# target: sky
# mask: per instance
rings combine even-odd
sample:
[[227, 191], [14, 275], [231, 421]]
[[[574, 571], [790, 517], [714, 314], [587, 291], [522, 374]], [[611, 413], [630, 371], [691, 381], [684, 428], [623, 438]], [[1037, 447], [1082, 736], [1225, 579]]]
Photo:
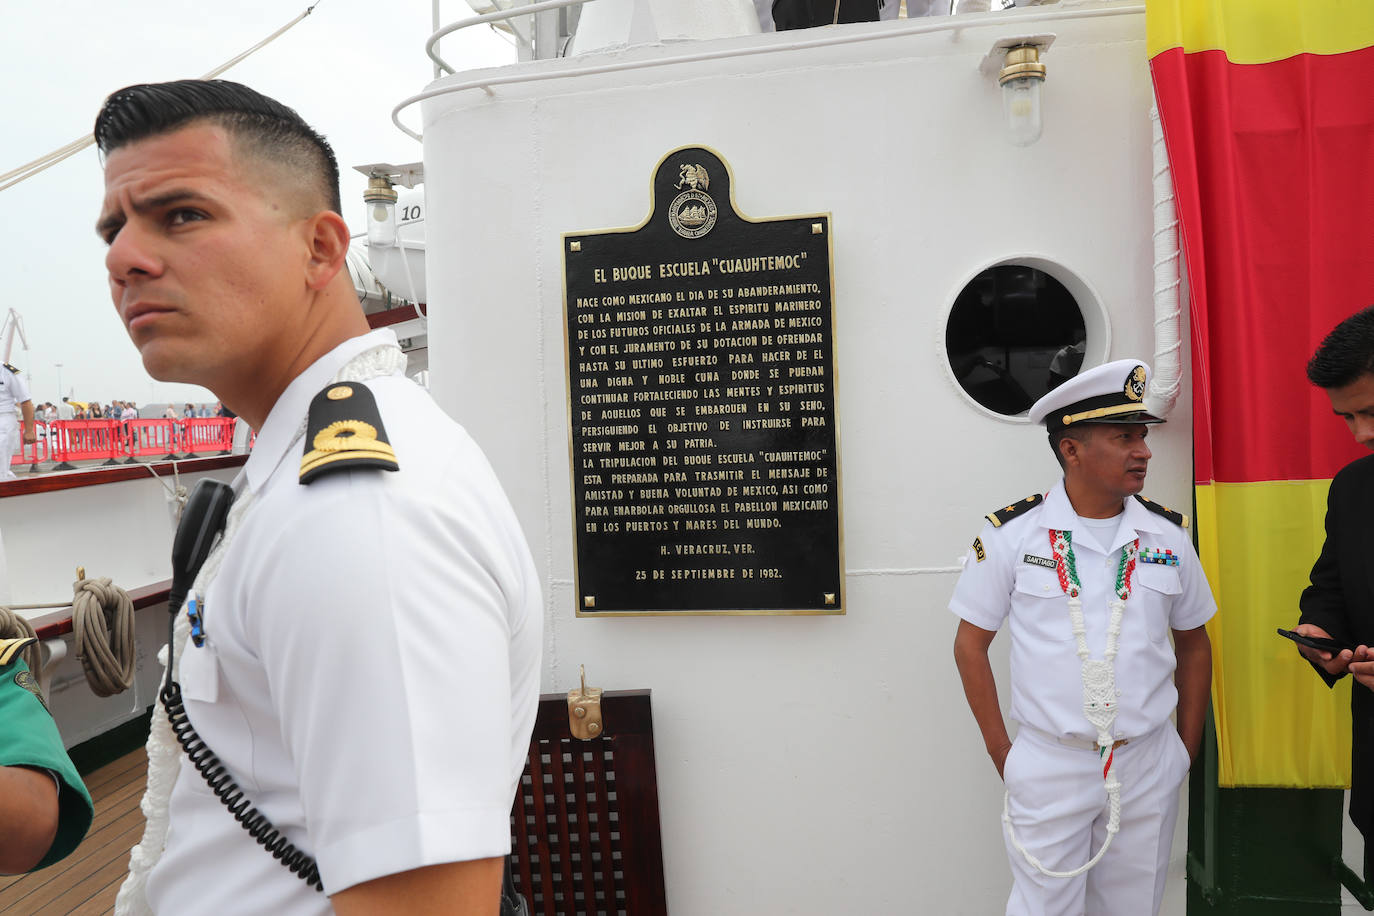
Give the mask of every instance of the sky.
[[[344, 216], [355, 233], [366, 229], [361, 195], [367, 180], [351, 167], [372, 162], [406, 163], [422, 159], [421, 145], [392, 126], [389, 113], [398, 102], [425, 89], [434, 72], [423, 47], [431, 31], [431, 4], [425, 0], [383, 4], [361, 0], [244, 0], [216, 3], [163, 0], [46, 0], [40, 3], [6, 3], [0, 45], [0, 84], [6, 86], [0, 140], [0, 173], [14, 169], [90, 132], [98, 108], [108, 93], [127, 84], [198, 77], [257, 43], [316, 2], [314, 14], [225, 74], [291, 106], [332, 142], [341, 168]], [[131, 400], [140, 404], [214, 401], [212, 394], [196, 386], [155, 381], [147, 375], [111, 304], [103, 262], [105, 247], [93, 231], [104, 190], [98, 154], [91, 148], [0, 194], [0, 250], [5, 265], [0, 317], [12, 308], [22, 316], [28, 351], [16, 335], [9, 361], [25, 372], [35, 404], [67, 395], [77, 400]], [[515, 48], [485, 25], [444, 38], [440, 53], [458, 71], [514, 62]], [[447, 23], [472, 15], [464, 0], [443, 0], [440, 21]], [[412, 129], [420, 129], [418, 105], [401, 116]]]

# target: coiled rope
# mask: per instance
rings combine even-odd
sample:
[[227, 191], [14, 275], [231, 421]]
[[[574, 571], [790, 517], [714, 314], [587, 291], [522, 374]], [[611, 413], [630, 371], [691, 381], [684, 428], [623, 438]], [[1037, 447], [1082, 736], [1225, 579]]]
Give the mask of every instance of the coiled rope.
[[106, 577], [94, 579], [80, 579], [74, 583], [73, 619], [76, 653], [81, 662], [90, 688], [97, 696], [106, 697], [121, 693], [132, 685], [135, 668], [134, 607], [128, 593]]
[[[0, 607], [0, 639], [29, 638], [36, 638], [36, 632], [26, 618], [14, 612], [11, 607]], [[21, 652], [21, 656], [31, 671], [38, 672], [40, 661], [40, 649], [38, 644], [34, 643]]]
[[[29, 621], [14, 611], [71, 607], [77, 657], [81, 660], [88, 684], [97, 696], [106, 697], [121, 693], [132, 685], [136, 662], [134, 632], [134, 607], [129, 594], [106, 577], [87, 579], [79, 568], [73, 587], [74, 598], [70, 604], [58, 603], [0, 606], [0, 638], [29, 638], [37, 635]], [[39, 644], [33, 644], [21, 654], [30, 670], [37, 674], [42, 670]]]

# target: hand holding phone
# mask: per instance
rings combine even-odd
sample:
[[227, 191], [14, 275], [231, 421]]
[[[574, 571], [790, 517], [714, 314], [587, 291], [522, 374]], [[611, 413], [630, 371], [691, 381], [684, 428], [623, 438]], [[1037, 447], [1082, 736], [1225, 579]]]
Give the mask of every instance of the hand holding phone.
[[1294, 631], [1278, 628], [1276, 633], [1303, 646], [1337, 655], [1344, 650], [1354, 651], [1356, 647], [1330, 638], [1303, 635]]

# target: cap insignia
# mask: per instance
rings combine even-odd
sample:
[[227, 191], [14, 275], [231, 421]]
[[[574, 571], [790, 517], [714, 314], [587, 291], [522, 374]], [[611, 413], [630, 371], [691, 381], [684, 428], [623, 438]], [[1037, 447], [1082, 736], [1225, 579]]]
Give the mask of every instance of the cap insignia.
[[1145, 393], [1146, 373], [1144, 366], [1136, 365], [1126, 379], [1123, 393], [1129, 400], [1137, 402], [1142, 401]]

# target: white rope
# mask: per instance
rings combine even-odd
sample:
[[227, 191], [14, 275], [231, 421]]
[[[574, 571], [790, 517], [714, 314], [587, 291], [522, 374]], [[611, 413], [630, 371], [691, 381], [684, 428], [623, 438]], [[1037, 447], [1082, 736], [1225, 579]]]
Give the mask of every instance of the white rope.
[[[146, 897], [146, 880], [164, 851], [169, 821], [169, 803], [179, 770], [179, 749], [165, 710], [160, 704], [155, 704], [149, 736], [146, 746], [148, 759], [146, 790], [139, 806], [146, 819], [142, 840], [131, 851], [128, 876], [118, 892], [115, 907], [115, 916], [151, 916], [152, 911]], [[255, 502], [252, 492], [233, 502], [229, 512], [225, 531], [207, 557], [193, 585], [193, 591], [201, 593], [217, 575], [228, 547], [248, 510]], [[191, 625], [183, 609], [177, 613], [172, 637], [176, 651], [171, 678], [177, 679]], [[168, 649], [165, 645], [157, 656], [166, 671]]]
[[175, 517], [178, 522], [188, 498], [188, 489], [180, 482], [178, 463], [174, 460], [171, 461], [174, 483], [170, 486], [157, 472], [155, 465], [147, 462], [136, 462], [141, 466], [145, 467], [156, 481], [165, 489], [169, 497], [176, 505]]
[[[140, 805], [146, 820], [143, 838], [131, 852], [128, 876], [118, 892], [114, 911], [117, 916], [153, 916], [146, 897], [146, 880], [164, 851], [169, 820], [169, 803], [179, 770], [180, 751], [163, 706], [155, 704], [152, 725], [147, 743], [148, 767], [147, 787]], [[365, 350], [347, 362], [334, 377], [333, 382], [360, 382], [404, 372], [407, 357], [395, 344], [385, 344]], [[229, 512], [225, 530], [209, 554], [193, 585], [193, 592], [204, 595], [217, 575], [231, 543], [248, 511], [255, 503], [254, 495], [250, 492], [234, 500]], [[176, 650], [172, 678], [177, 679], [191, 625], [183, 608], [177, 612], [173, 635]], [[307, 418], [303, 417], [287, 452], [304, 436]], [[164, 646], [159, 655], [165, 674], [168, 648]]]
[[1181, 391], [1182, 313], [1178, 222], [1175, 195], [1157, 102], [1153, 98], [1150, 113], [1152, 131], [1153, 197], [1153, 273], [1154, 345], [1153, 372], [1145, 401], [1146, 409], [1157, 417], [1169, 417]]
[[[1082, 601], [1075, 583], [1068, 595], [1069, 613], [1081, 666], [1084, 717], [1096, 728], [1099, 755], [1107, 755], [1108, 765], [1104, 775], [1107, 800], [1108, 819], [1104, 842], [1095, 855], [1082, 865], [1070, 871], [1056, 871], [1046, 868], [1016, 837], [1009, 811], [1009, 791], [1005, 791], [1002, 820], [1010, 842], [1029, 864], [1043, 875], [1055, 878], [1072, 878], [1087, 872], [1101, 860], [1120, 828], [1121, 809], [1120, 788], [1113, 752], [1115, 740], [1111, 732], [1119, 706], [1114, 670], [1128, 590], [1125, 596], [1118, 594], [1110, 604], [1111, 608], [1104, 659], [1093, 659], [1087, 643]], [[1063, 564], [1071, 547], [1063, 532], [1056, 532], [1054, 551], [1057, 564]], [[1122, 547], [1121, 569], [1126, 570], [1134, 566], [1138, 547], [1138, 540]]]

